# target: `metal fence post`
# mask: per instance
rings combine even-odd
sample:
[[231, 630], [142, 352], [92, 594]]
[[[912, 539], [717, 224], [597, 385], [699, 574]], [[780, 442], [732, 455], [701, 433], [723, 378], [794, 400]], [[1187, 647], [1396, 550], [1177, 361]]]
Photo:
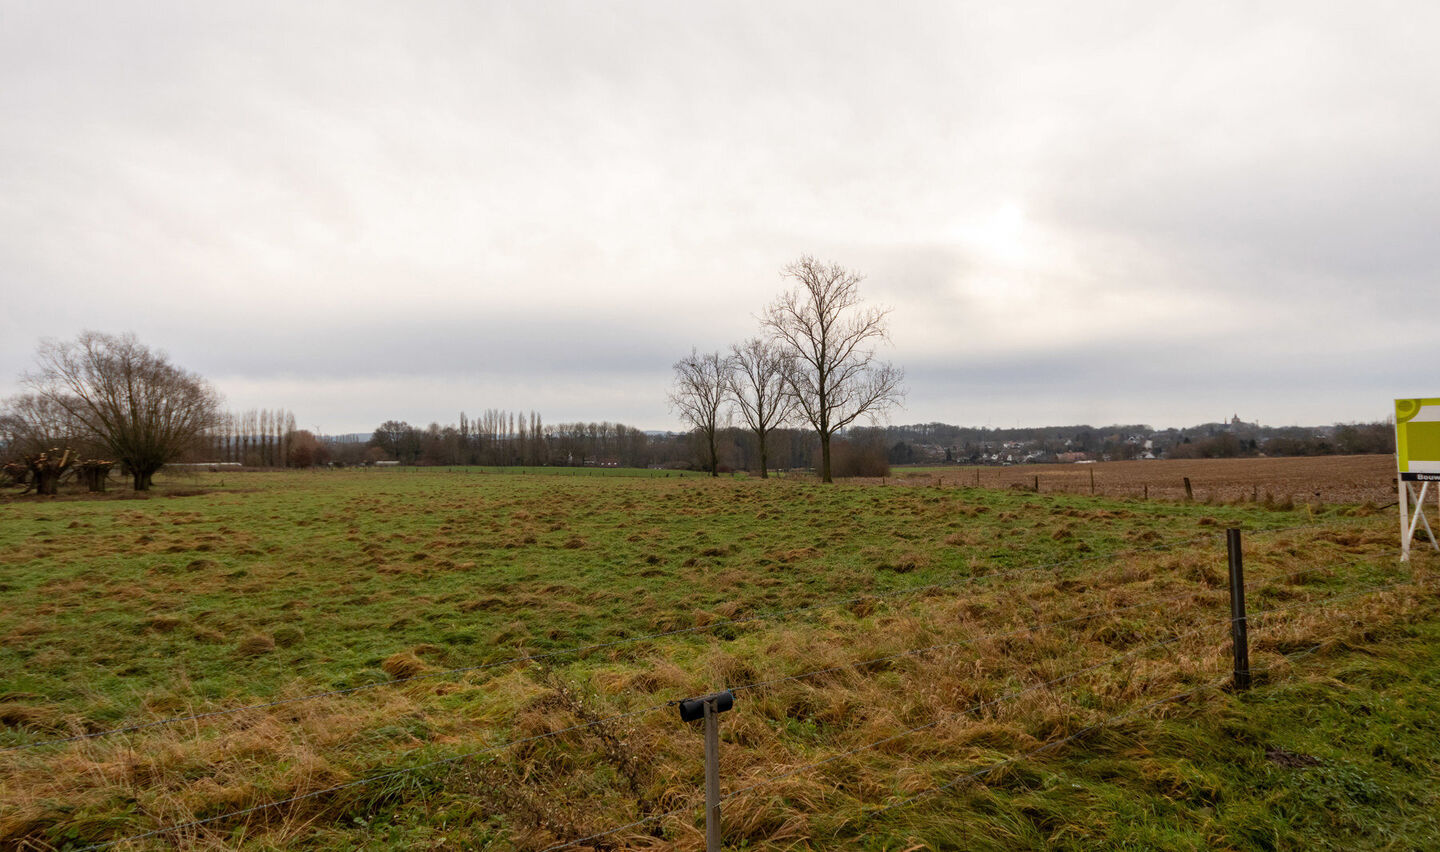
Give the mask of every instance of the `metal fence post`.
[[1234, 659], [1234, 685], [1237, 690], [1250, 689], [1251, 677], [1248, 654], [1248, 637], [1244, 590], [1244, 577], [1240, 528], [1227, 529], [1227, 542], [1231, 607], [1232, 644]]
[[707, 852], [720, 852], [722, 843], [719, 778], [719, 735], [718, 712], [715, 706], [715, 700], [711, 698], [704, 701], [704, 707], [706, 778], [706, 842]]
[[719, 714], [732, 709], [734, 704], [734, 694], [729, 690], [679, 702], [679, 710], [682, 721], [690, 722], [703, 719], [705, 744], [706, 852], [720, 852], [723, 843], [721, 827], [719, 774]]

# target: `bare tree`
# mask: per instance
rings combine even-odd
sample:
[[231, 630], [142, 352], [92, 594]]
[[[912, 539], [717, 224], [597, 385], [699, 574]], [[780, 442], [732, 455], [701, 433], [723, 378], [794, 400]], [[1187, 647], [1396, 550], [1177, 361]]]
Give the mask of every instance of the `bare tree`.
[[767, 438], [772, 431], [785, 423], [794, 412], [794, 397], [788, 393], [785, 378], [789, 368], [785, 351], [773, 343], [760, 338], [753, 338], [740, 345], [732, 345], [730, 359], [733, 365], [728, 388], [730, 396], [736, 403], [746, 424], [756, 436], [759, 459], [760, 478], [768, 478]]
[[721, 413], [727, 399], [732, 367], [730, 359], [715, 352], [701, 354], [692, 349], [692, 354], [674, 363], [675, 383], [669, 397], [670, 407], [683, 420], [701, 433], [707, 444], [711, 477], [718, 476], [718, 455], [716, 439]]
[[797, 407], [817, 433], [821, 445], [823, 482], [832, 482], [831, 439], [862, 415], [875, 416], [903, 400], [903, 371], [886, 362], [876, 360], [873, 344], [888, 339], [887, 308], [863, 308], [857, 286], [864, 277], [837, 264], [825, 264], [808, 255], [784, 268], [783, 274], [798, 284], [769, 306], [762, 317], [762, 326], [787, 355], [786, 386]]
[[80, 460], [79, 448], [88, 444], [83, 435], [83, 429], [65, 408], [47, 397], [36, 394], [23, 394], [7, 399], [0, 413], [0, 444], [6, 455], [28, 473], [29, 483], [39, 495], [55, 495], [62, 477]]
[[115, 336], [86, 330], [73, 342], [44, 341], [37, 352], [38, 371], [25, 375], [23, 382], [37, 395], [61, 407], [130, 471], [135, 491], [149, 490], [153, 475], [167, 462], [177, 458], [205, 435], [217, 416], [218, 395], [204, 378], [173, 365], [163, 353], [151, 351], [130, 334]]

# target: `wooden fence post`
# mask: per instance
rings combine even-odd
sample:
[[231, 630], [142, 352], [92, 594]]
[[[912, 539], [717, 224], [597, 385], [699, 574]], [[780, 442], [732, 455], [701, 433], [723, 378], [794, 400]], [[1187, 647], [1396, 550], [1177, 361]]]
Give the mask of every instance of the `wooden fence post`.
[[1251, 677], [1248, 654], [1248, 635], [1244, 591], [1244, 579], [1240, 528], [1229, 528], [1227, 532], [1227, 543], [1231, 608], [1232, 643], [1234, 662], [1234, 685], [1237, 690], [1250, 689]]

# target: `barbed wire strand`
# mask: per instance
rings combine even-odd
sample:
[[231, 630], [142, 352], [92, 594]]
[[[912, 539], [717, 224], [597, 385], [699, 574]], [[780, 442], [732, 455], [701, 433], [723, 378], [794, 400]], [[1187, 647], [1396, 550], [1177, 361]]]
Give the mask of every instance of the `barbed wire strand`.
[[[78, 852], [90, 852], [116, 845], [199, 827], [209, 824], [283, 806], [379, 781], [454, 763], [521, 744], [549, 738], [621, 719], [649, 713], [672, 706], [676, 702], [667, 702], [645, 708], [579, 724], [555, 731], [509, 741], [419, 765], [386, 772], [287, 798], [202, 819], [177, 824], [84, 847]], [[901, 733], [731, 793], [722, 800], [781, 779], [934, 726], [958, 717], [1109, 665], [1122, 659], [1172, 644], [1201, 631], [1196, 630], [1114, 656], [1104, 661], [1011, 693]], [[634, 826], [628, 825], [608, 832], [612, 833]], [[584, 840], [576, 840], [567, 845], [574, 845]]]
[[1393, 583], [1371, 586], [1347, 594], [1326, 596], [1318, 599], [1298, 602], [1286, 605], [1248, 612], [1246, 616], [1246, 620], [1262, 618], [1265, 616], [1315, 606], [1322, 606], [1379, 592], [1392, 590], [1405, 586], [1412, 586], [1417, 585], [1413, 579], [1397, 581]]
[[[1367, 564], [1369, 560], [1363, 557], [1355, 559], [1343, 560], [1333, 564], [1321, 565], [1299, 571], [1269, 574], [1261, 576], [1254, 575], [1250, 578], [1252, 583], [1273, 581], [1279, 579], [1288, 580], [1324, 571]], [[330, 660], [318, 660], [299, 665], [277, 668], [276, 674], [289, 675], [310, 670], [325, 665], [333, 665], [338, 661]], [[1328, 525], [1306, 525], [1299, 526], [1257, 530], [1247, 530], [1247, 532], [1277, 532], [1312, 529], [1329, 529]], [[1195, 536], [1180, 543], [1190, 543], [1207, 538], [1218, 537], [1217, 533], [1208, 533]], [[473, 670], [467, 668], [426, 674], [431, 677]], [[402, 682], [401, 680], [393, 680], [374, 685], [366, 685], [372, 688]], [[1119, 556], [1126, 555], [1131, 551], [1115, 551], [1105, 556]], [[499, 661], [488, 665], [503, 665], [506, 661]], [[114, 670], [101, 668], [108, 674], [114, 674]], [[1174, 600], [1183, 597], [1182, 595], [1161, 600]], [[642, 641], [645, 637], [636, 637], [633, 641]], [[922, 587], [927, 592], [935, 586]], [[978, 578], [966, 578], [965, 583]], [[1087, 559], [1097, 559], [1101, 557], [1083, 557]], [[237, 711], [249, 708], [236, 708]], [[860, 600], [870, 599], [865, 597]]]
[[[1361, 516], [1356, 518], [1334, 519], [1331, 523], [1320, 524], [1314, 523], [1281, 527], [1242, 528], [1248, 534], [1263, 534], [1307, 530], [1322, 530], [1337, 526], [1343, 527], [1362, 526], [1369, 516]], [[293, 675], [337, 662], [332, 660], [318, 660], [285, 667], [275, 672], [280, 675]], [[1174, 543], [1174, 547], [1206, 538], [1219, 537], [1217, 533], [1205, 533]], [[36, 747], [46, 744], [57, 744], [74, 740], [66, 738], [39, 743], [27, 744], [22, 747]], [[102, 664], [94, 663], [97, 668], [112, 676], [117, 676], [119, 668], [107, 668]], [[472, 670], [472, 668], [426, 674], [431, 677]], [[260, 709], [261, 705], [251, 705], [221, 712], [240, 712], [247, 709]], [[400, 681], [389, 681], [381, 683], [365, 685], [365, 689], [394, 684]], [[130, 729], [116, 729], [112, 732], [99, 732], [88, 738], [105, 736]], [[1140, 551], [1132, 549], [1112, 552], [1106, 555], [1118, 556]], [[303, 696], [292, 700], [309, 700], [313, 697], [322, 697], [332, 693], [317, 693], [312, 696]], [[178, 717], [176, 721], [187, 721], [192, 717]], [[633, 641], [641, 641], [646, 637], [636, 637]], [[504, 665], [505, 661], [500, 661], [491, 665]], [[1, 753], [14, 747], [0, 748]], [[164, 724], [168, 722], [161, 721], [154, 724]], [[1100, 557], [1084, 557], [1090, 559]], [[721, 626], [717, 624], [707, 626]]]
[[931, 651], [968, 645], [1040, 631], [1048, 628], [1081, 622], [1100, 617], [1189, 598], [1201, 597], [1207, 592], [1190, 592], [1182, 594], [1055, 621], [1033, 623], [1008, 631], [987, 634], [910, 650], [882, 657], [847, 663], [788, 676], [726, 687], [733, 692], [762, 688], [792, 681], [802, 680], [813, 676], [876, 664], [917, 655]]
[[969, 576], [952, 581], [822, 602], [688, 627], [561, 649], [538, 654], [520, 655], [492, 662], [434, 672], [427, 672], [400, 678], [212, 711], [190, 714], [99, 731], [8, 746], [0, 748], [2, 753], [95, 739], [187, 722], [197, 721], [332, 697], [344, 696], [374, 689], [530, 662], [535, 662], [571, 654], [582, 654], [651, 640], [709, 631], [719, 628], [779, 619], [800, 613], [854, 604], [864, 601], [886, 600], [1032, 572], [1050, 570], [1102, 559], [1173, 549], [1215, 535], [1204, 534], [1169, 544], [1118, 551], [1030, 566], [977, 576]]
[[[1040, 570], [1117, 556], [1132, 555], [1138, 553], [1173, 549], [1209, 538], [1218, 538], [1218, 533], [1202, 533], [1170, 543], [1146, 548], [1130, 548], [1087, 557], [1081, 557], [1019, 569], [1018, 572]], [[935, 584], [892, 592], [836, 601], [825, 601], [799, 608], [804, 609], [843, 605], [859, 600], [895, 597], [973, 582], [977, 580], [1014, 574], [1016, 570], [991, 575], [973, 576], [946, 583]], [[1366, 518], [1358, 518], [1323, 524], [1309, 524], [1281, 527], [1244, 529], [1249, 534], [1263, 534], [1304, 530], [1322, 530], [1337, 526], [1360, 526]], [[505, 660], [479, 666], [447, 670], [361, 686], [355, 689], [371, 689], [403, 682], [411, 679], [430, 678], [508, 664]], [[337, 661], [313, 661], [296, 666], [292, 665], [276, 673], [292, 674], [335, 663]], [[666, 632], [618, 640], [622, 642], [638, 642], [673, 634]], [[299, 701], [332, 695], [340, 691], [328, 691], [286, 700]], [[707, 629], [734, 623], [744, 623], [752, 619], [716, 622], [697, 629]], [[558, 654], [591, 650], [591, 646], [578, 646], [549, 653]], [[269, 705], [249, 705], [220, 712], [227, 713], [262, 708]], [[794, 608], [770, 614], [760, 614], [754, 618], [766, 618], [794, 613]], [[131, 730], [127, 728], [98, 732], [90, 738]], [[67, 738], [47, 741], [51, 744], [73, 741]], [[114, 675], [116, 670], [97, 665], [107, 673]], [[187, 721], [197, 717], [177, 717], [175, 721]], [[153, 724], [165, 724], [168, 720], [161, 720]], [[37, 746], [46, 743], [29, 744]]]
[[[230, 708], [172, 717], [99, 731], [0, 747], [0, 753], [4, 753], [101, 738], [187, 722], [192, 722], [331, 697], [340, 697], [360, 692], [422, 680], [451, 676], [529, 662], [536, 662], [570, 654], [583, 654], [623, 645], [713, 630], [720, 627], [746, 624], [778, 619], [799, 613], [875, 600], [886, 600], [1027, 573], [1062, 568], [1077, 564], [1142, 553], [1168, 551], [1206, 539], [1219, 537], [1216, 533], [1203, 533], [1175, 542], [1143, 548], [1134, 548], [1030, 566], [977, 576], [969, 576], [953, 581], [817, 603], [667, 631], [663, 631], [601, 643], [578, 646], [537, 654], [516, 656], [493, 662], [435, 672], [427, 672], [401, 678]], [[1328, 525], [1303, 525], [1290, 527], [1255, 530], [1250, 532], [1284, 532], [1308, 529], [1324, 529]], [[1324, 570], [1333, 566], [1322, 566], [1302, 573]], [[1345, 564], [1360, 564], [1360, 559]]]
[[[721, 802], [741, 794], [809, 771], [859, 753], [973, 713], [1055, 685], [1113, 664], [1121, 660], [1174, 644], [1220, 624], [1211, 624], [1138, 648], [1116, 655], [1105, 660], [1029, 686], [942, 716], [932, 721], [791, 770], [732, 791], [721, 797]], [[1228, 621], [1220, 623], [1228, 625]]]
[[[1262, 575], [1255, 575], [1247, 576], [1247, 583], [1270, 582], [1305, 576], [1323, 571], [1358, 567], [1385, 568], [1386, 566], [1376, 562], [1377, 554], [1350, 554], [1352, 558], [1343, 558], [1331, 563], [1323, 564], [1295, 571], [1282, 571], [1268, 572]], [[1257, 554], [1246, 554], [1247, 558], [1252, 559], [1256, 558]]]
[[[1210, 689], [1219, 687], [1232, 679], [1233, 675], [1227, 675], [1190, 690], [1180, 692], [1112, 716], [1098, 723], [1086, 727], [1062, 739], [1041, 746], [1027, 753], [1009, 758], [994, 765], [960, 776], [942, 785], [868, 812], [861, 817], [869, 819], [889, 811], [905, 807], [917, 801], [940, 793], [966, 781], [981, 777], [1002, 767], [1061, 746], [1097, 729], [1109, 726], [1164, 704]], [[1314, 653], [1322, 647], [1323, 643], [1284, 656], [1286, 663], [1291, 662]], [[1272, 665], [1259, 669], [1252, 669], [1250, 674], [1266, 674], [1280, 667]]]
[[[77, 852], [90, 852], [123, 843], [164, 835], [287, 805], [325, 795], [424, 770], [452, 764], [526, 743], [542, 740], [624, 719], [643, 715], [673, 706], [676, 702], [667, 702], [582, 723], [557, 730], [495, 744], [479, 749], [411, 767], [407, 767], [338, 784], [325, 788], [219, 815], [177, 824], [84, 847]], [[402, 753], [401, 758], [420, 749], [415, 749]]]
[[[582, 723], [558, 730], [512, 740], [412, 767], [407, 767], [335, 785], [284, 799], [198, 820], [182, 823], [84, 847], [80, 852], [103, 849], [111, 846], [199, 827], [223, 820], [231, 819], [404, 775], [458, 762], [526, 743], [537, 741], [627, 718], [643, 715], [673, 706], [677, 702], [669, 701], [663, 703]], [[814, 769], [946, 722], [1054, 685], [1113, 664], [1123, 659], [1171, 645], [1203, 632], [1205, 628], [1201, 627], [1145, 646], [1115, 655], [1108, 659], [1004, 695], [890, 736], [733, 791], [722, 797], [724, 801], [749, 791]], [[690, 809], [692, 805], [656, 815], [594, 835], [550, 847], [554, 849], [565, 848], [642, 825], [657, 819], [675, 815]], [[1372, 587], [1348, 595], [1328, 597], [1324, 599], [1255, 613], [1255, 616], [1306, 606], [1326, 604], [1404, 585], [1405, 581]], [[1092, 726], [1063, 739], [1009, 761], [1013, 761], [1072, 741], [1087, 732], [1111, 723], [1115, 719], [1138, 713], [1176, 698], [1171, 696]], [[734, 688], [756, 688], [777, 681], [759, 682]], [[933, 791], [938, 792], [964, 780], [967, 776], [962, 777]], [[985, 774], [1004, 765], [1003, 762], [979, 772]], [[992, 636], [966, 640], [971, 642], [986, 638], [999, 638], [1001, 633]], [[1322, 645], [1317, 645], [1302, 653], [1308, 654], [1318, 650]], [[1086, 618], [1109, 613], [1098, 613], [1079, 618]], [[904, 806], [907, 800], [892, 807]], [[409, 754], [420, 749], [415, 749], [404, 753]], [[1198, 689], [1183, 694], [1194, 694]], [[865, 665], [863, 662], [850, 665]]]
[[[915, 795], [904, 801], [891, 804], [864, 814], [861, 819], [868, 819], [891, 810], [901, 808], [975, 777], [980, 777], [1006, 765], [1058, 747], [1081, 737], [1094, 730], [1111, 725], [1164, 704], [1220, 686], [1231, 679], [1233, 675], [1227, 675], [1192, 689], [1180, 692], [1113, 716], [1079, 731], [1062, 740], [1050, 743], [1025, 754], [1013, 757], [1001, 763], [955, 779], [939, 787]], [[547, 847], [541, 852], [554, 852], [608, 836], [655, 821], [690, 811], [703, 804], [697, 801], [688, 805], [598, 833]], [[1307, 649], [1284, 656], [1288, 662], [1314, 653], [1323, 646], [1318, 644]], [[1252, 674], [1266, 674], [1279, 666], [1252, 669]], [[731, 793], [735, 795], [754, 788], [754, 786]]]
[[692, 810], [704, 804], [700, 801], [692, 801], [690, 804], [658, 814], [653, 814], [636, 821], [597, 833], [546, 847], [540, 852], [551, 852], [572, 847], [638, 827], [654, 821], [678, 815]]
[[[787, 676], [726, 687], [733, 692], [762, 688], [782, 683], [801, 680], [814, 676], [896, 660], [937, 650], [973, 644], [1035, 632], [1053, 627], [1082, 622], [1096, 618], [1189, 598], [1197, 598], [1224, 590], [1211, 590], [1189, 592], [1056, 621], [1031, 623], [1012, 630], [927, 646], [881, 657], [847, 663]], [[1395, 583], [1368, 587], [1348, 595], [1333, 595], [1314, 601], [1305, 602], [1296, 606], [1323, 605], [1409, 584], [1409, 581], [1402, 580]], [[1273, 609], [1247, 613], [1247, 619], [1282, 610]], [[1257, 592], [1267, 591], [1260, 588]]]
[[1008, 765], [1030, 758], [1049, 750], [1053, 750], [1095, 731], [1160, 706], [1219, 686], [1230, 679], [1228, 675], [1192, 689], [1173, 694], [1112, 716], [1077, 731], [1061, 739], [1051, 742], [1025, 753], [1011, 757], [992, 765], [958, 777], [946, 783], [866, 813], [861, 818], [870, 819], [889, 811], [909, 806], [922, 799], [937, 795], [959, 784], [982, 777]]

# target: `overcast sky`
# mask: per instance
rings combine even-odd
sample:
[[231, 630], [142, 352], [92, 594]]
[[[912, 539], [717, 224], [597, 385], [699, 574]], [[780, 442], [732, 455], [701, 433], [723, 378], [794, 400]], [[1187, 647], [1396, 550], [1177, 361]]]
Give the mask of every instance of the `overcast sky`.
[[0, 397], [14, 392], [40, 338], [127, 330], [213, 381], [231, 408], [283, 407], [327, 433], [369, 430], [385, 419], [446, 423], [487, 408], [539, 410], [547, 422], [606, 419], [654, 429], [677, 425], [665, 402], [673, 362], [692, 347], [718, 349], [757, 333], [756, 315], [787, 286], [779, 270], [805, 253], [863, 272], [866, 301], [893, 307], [887, 357], [907, 371], [908, 403], [889, 420], [997, 426], [1137, 422], [1166, 427], [1239, 416], [1272, 425], [1384, 419], [1395, 397], [1436, 396], [1440, 188], [1440, 4], [1428, 3], [963, 3], [200, 3], [0, 2]]

